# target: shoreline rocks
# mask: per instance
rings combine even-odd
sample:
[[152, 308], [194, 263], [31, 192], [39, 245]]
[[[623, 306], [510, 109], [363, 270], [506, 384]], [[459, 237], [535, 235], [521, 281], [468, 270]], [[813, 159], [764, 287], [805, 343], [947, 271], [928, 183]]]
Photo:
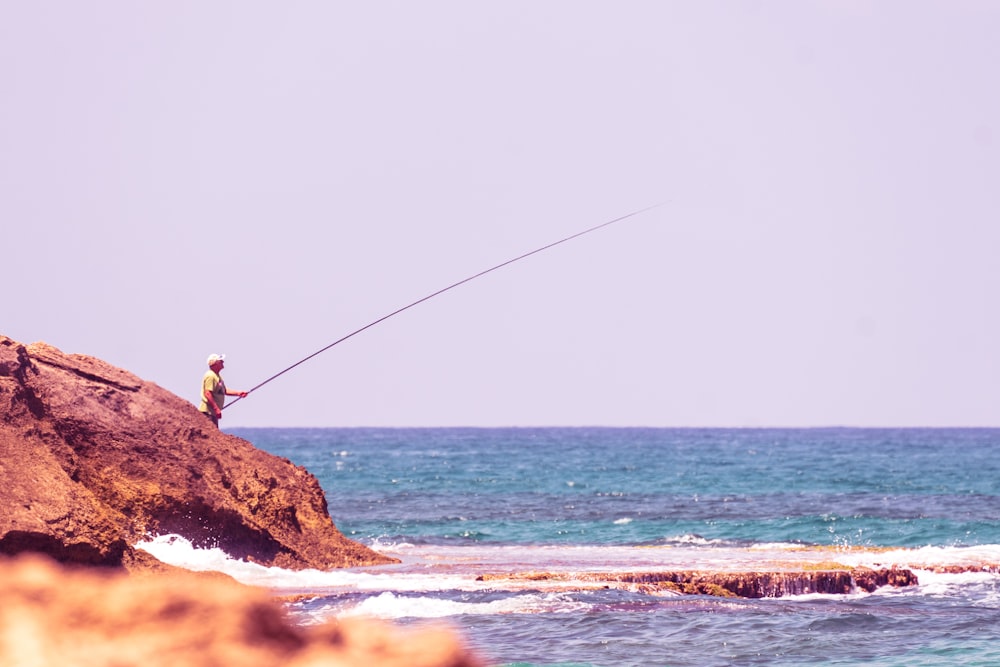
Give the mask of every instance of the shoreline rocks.
[[875, 569], [864, 567], [837, 569], [785, 571], [719, 572], [694, 570], [617, 573], [587, 572], [580, 573], [548, 572], [494, 573], [480, 575], [476, 580], [502, 582], [506, 581], [551, 582], [588, 582], [598, 587], [628, 589], [650, 594], [670, 594], [703, 595], [757, 599], [809, 594], [848, 594], [860, 591], [871, 592], [884, 586], [905, 587], [919, 584], [917, 577], [910, 569], [895, 567]]

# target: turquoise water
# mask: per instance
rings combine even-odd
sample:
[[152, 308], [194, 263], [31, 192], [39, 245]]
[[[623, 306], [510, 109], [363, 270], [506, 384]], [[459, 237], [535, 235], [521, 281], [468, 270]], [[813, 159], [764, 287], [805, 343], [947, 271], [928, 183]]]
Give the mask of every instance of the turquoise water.
[[[229, 431], [310, 470], [324, 486], [332, 518], [345, 535], [402, 559], [404, 565], [342, 575], [368, 578], [345, 583], [314, 582], [316, 598], [291, 609], [305, 623], [356, 613], [383, 616], [405, 624], [442, 618], [459, 629], [467, 641], [495, 664], [542, 665], [1000, 665], [1000, 578], [988, 572], [934, 573], [933, 566], [978, 563], [988, 568], [1000, 560], [1000, 429], [646, 429], [544, 428], [540, 429], [234, 429]], [[841, 559], [858, 549], [870, 557], [924, 568], [917, 587], [854, 595], [750, 600], [689, 596], [659, 596], [624, 590], [506, 590], [471, 584], [482, 569], [639, 569], [659, 565], [713, 568], [815, 547], [827, 548], [821, 558]]]

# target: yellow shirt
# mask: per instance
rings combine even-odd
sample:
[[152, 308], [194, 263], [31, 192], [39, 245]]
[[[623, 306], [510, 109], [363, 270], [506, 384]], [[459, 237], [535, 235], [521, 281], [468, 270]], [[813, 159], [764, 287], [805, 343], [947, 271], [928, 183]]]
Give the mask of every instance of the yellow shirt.
[[220, 375], [209, 369], [203, 378], [202, 386], [200, 411], [209, 414], [213, 414], [213, 410], [205, 397], [205, 392], [208, 391], [212, 396], [220, 411], [224, 406], [226, 394], [226, 388], [223, 380]]

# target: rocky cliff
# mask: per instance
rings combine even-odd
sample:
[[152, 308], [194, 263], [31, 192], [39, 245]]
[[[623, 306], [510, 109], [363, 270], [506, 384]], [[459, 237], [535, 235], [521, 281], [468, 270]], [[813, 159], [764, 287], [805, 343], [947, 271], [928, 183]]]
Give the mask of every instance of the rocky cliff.
[[217, 430], [191, 403], [126, 371], [89, 356], [65, 353], [44, 343], [25, 345], [0, 335], [0, 554], [41, 552], [61, 562], [138, 568], [157, 565], [154, 558], [131, 547], [146, 535], [181, 534], [198, 546], [218, 546], [231, 556], [269, 566], [322, 569], [396, 562], [344, 537], [334, 526], [318, 481], [305, 469], [255, 448], [251, 443]]

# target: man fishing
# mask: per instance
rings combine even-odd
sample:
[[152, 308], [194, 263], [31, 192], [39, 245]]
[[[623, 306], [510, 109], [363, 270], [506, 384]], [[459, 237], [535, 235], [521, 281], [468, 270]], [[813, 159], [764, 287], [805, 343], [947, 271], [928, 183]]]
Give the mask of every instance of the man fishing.
[[219, 421], [222, 416], [222, 409], [225, 403], [225, 396], [238, 396], [242, 398], [246, 397], [248, 392], [228, 390], [221, 376], [221, 371], [224, 366], [225, 354], [210, 354], [207, 360], [209, 369], [205, 374], [202, 381], [201, 403], [199, 409], [203, 413], [218, 427]]

